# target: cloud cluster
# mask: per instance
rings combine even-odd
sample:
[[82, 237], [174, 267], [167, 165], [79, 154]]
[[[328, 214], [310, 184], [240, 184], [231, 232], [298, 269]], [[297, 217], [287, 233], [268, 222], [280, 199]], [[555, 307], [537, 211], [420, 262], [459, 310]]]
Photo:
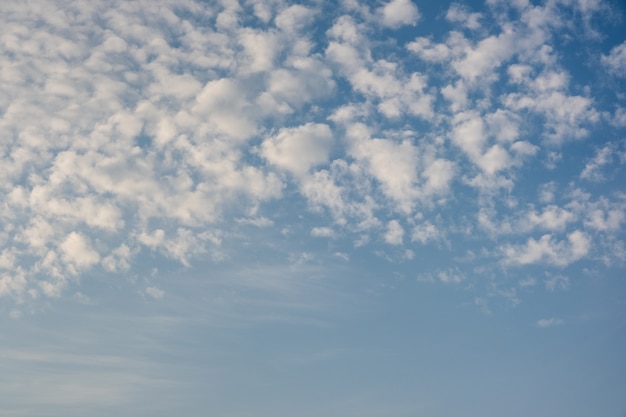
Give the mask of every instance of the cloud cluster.
[[[511, 240], [497, 243], [492, 249], [508, 267], [539, 263], [562, 267], [594, 254], [597, 240], [618, 245], [625, 217], [624, 195], [587, 196], [583, 190], [574, 191], [564, 206], [545, 197], [542, 207], [533, 200], [512, 216], [496, 209], [519, 184], [522, 172], [549, 153], [556, 155], [573, 140], [583, 139], [604, 120], [590, 91], [577, 83], [556, 49], [555, 33], [565, 29], [564, 8], [587, 23], [597, 8], [559, 0], [540, 5], [490, 1], [480, 13], [456, 2], [442, 15], [451, 29], [440, 39], [419, 35], [407, 40], [396, 36], [404, 26], [422, 27], [423, 15], [411, 0], [390, 0], [371, 8], [367, 2], [345, 1], [332, 15], [321, 2], [255, 1], [106, 1], [76, 2], [57, 0], [50, 2], [13, 3], [0, 6], [2, 68], [0, 72], [0, 191], [4, 197], [0, 209], [0, 294], [22, 300], [57, 295], [94, 267], [117, 273], [131, 269], [136, 256], [147, 250], [189, 266], [195, 256], [220, 257], [221, 242], [235, 237], [234, 228], [283, 226], [281, 219], [272, 218], [267, 207], [276, 200], [289, 207], [301, 199], [319, 224], [306, 230], [315, 238], [350, 236], [355, 247], [372, 240], [394, 246], [440, 244], [448, 234], [467, 235], [468, 231]], [[608, 142], [582, 168], [577, 178], [597, 183], [607, 180], [604, 171], [624, 164], [617, 145]], [[622, 43], [601, 57], [602, 69], [620, 78], [625, 49]], [[461, 282], [460, 274], [442, 273], [437, 276], [441, 282]], [[158, 299], [163, 291], [150, 285], [144, 293]], [[468, 226], [467, 207], [478, 211]], [[449, 231], [438, 212], [449, 215]]]

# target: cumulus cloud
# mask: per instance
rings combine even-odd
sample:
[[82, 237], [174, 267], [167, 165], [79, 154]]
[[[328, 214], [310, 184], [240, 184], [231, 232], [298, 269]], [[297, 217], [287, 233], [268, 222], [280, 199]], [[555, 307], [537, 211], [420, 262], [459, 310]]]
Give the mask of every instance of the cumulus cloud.
[[81, 270], [91, 267], [100, 260], [99, 254], [92, 247], [86, 237], [76, 232], [72, 232], [63, 240], [59, 246], [64, 261], [71, 266], [70, 271], [75, 275]]
[[420, 15], [417, 6], [410, 0], [392, 0], [379, 9], [379, 12], [382, 16], [382, 24], [387, 27], [394, 28], [398, 28], [405, 25], [415, 25], [419, 19]]
[[331, 238], [335, 236], [335, 233], [333, 229], [329, 227], [314, 227], [311, 231], [311, 236], [316, 237], [318, 237]]
[[262, 154], [269, 162], [296, 175], [302, 175], [306, 173], [313, 167], [327, 162], [330, 150], [333, 143], [333, 135], [328, 125], [324, 124], [307, 123], [305, 125], [293, 128], [284, 128], [280, 129], [276, 136], [271, 137], [264, 141], [262, 145]]
[[522, 265], [544, 263], [560, 266], [566, 266], [580, 259], [588, 254], [591, 249], [591, 240], [588, 235], [581, 231], [577, 230], [568, 235], [566, 240], [556, 240], [552, 235], [547, 234], [536, 240], [530, 237], [525, 245], [508, 245], [503, 248], [505, 263], [513, 265]]
[[481, 17], [481, 13], [471, 13], [465, 6], [458, 3], [453, 3], [448, 10], [446, 14], [446, 20], [453, 22], [460, 23], [469, 29], [477, 29], [481, 27], [480, 21]]
[[425, 244], [431, 241], [440, 239], [442, 234], [440, 230], [434, 225], [427, 221], [414, 227], [411, 236], [411, 240], [420, 242], [421, 244]]
[[527, 221], [531, 227], [539, 227], [548, 230], [564, 230], [567, 225], [575, 220], [576, 220], [576, 215], [570, 211], [556, 206], [551, 205], [546, 207], [539, 213], [533, 210], [527, 214]]

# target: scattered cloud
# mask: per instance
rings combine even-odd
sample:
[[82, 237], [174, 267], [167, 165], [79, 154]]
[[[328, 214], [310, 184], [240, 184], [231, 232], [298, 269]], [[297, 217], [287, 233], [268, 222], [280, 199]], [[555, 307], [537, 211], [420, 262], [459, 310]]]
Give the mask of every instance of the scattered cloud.
[[626, 41], [614, 47], [613, 47], [608, 55], [602, 55], [601, 59], [606, 68], [608, 72], [618, 77], [626, 77]]
[[[454, 2], [436, 17], [444, 30], [399, 36], [405, 26], [426, 25], [424, 12], [411, 0], [389, 0], [373, 6], [345, 0], [331, 16], [319, 2], [298, 4], [282, 1], [222, 2], [216, 5], [159, 0], [157, 7], [113, 1], [65, 5], [59, 15], [18, 3], [0, 18], [4, 31], [0, 49], [6, 65], [0, 73], [1, 192], [6, 196], [0, 209], [0, 294], [20, 301], [60, 296], [71, 283], [79, 284], [90, 271], [131, 274], [145, 253], [191, 267], [195, 259], [221, 259], [258, 227], [270, 235], [276, 228], [288, 240], [304, 230], [307, 237], [332, 238], [340, 258], [353, 259], [351, 250], [382, 242], [397, 248], [405, 261], [419, 261], [418, 247], [448, 251], [473, 238], [505, 266], [544, 265], [561, 268], [582, 259], [598, 259], [606, 247], [622, 248], [626, 209], [623, 196], [595, 189], [599, 182], [609, 187], [626, 160], [621, 132], [624, 106], [619, 99], [606, 105], [597, 84], [581, 79], [560, 48], [557, 33], [580, 42], [603, 42], [593, 35], [593, 17], [607, 7], [601, 2], [487, 2], [486, 8]], [[621, 82], [625, 44], [611, 45], [594, 62]], [[578, 38], [566, 16], [574, 16], [586, 32]], [[460, 275], [448, 271], [436, 280], [456, 282]], [[592, 134], [606, 138], [601, 146], [585, 140]], [[578, 174], [569, 177], [564, 166], [579, 166]], [[550, 183], [536, 180], [550, 170]], [[615, 249], [610, 262], [617, 262], [621, 252]]]
[[546, 328], [563, 325], [565, 323], [563, 319], [557, 318], [551, 318], [547, 319], [541, 319], [537, 321], [536, 326], [542, 328]]
[[165, 293], [166, 292], [162, 290], [157, 287], [151, 286], [145, 289], [144, 293], [149, 296], [155, 299], [161, 299], [164, 297]]

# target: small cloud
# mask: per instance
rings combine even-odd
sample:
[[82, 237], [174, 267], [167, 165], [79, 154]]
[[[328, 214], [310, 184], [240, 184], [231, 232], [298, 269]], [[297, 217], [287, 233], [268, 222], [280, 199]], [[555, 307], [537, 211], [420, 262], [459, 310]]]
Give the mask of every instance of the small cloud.
[[303, 253], [294, 253], [289, 255], [289, 261], [292, 267], [299, 266], [301, 266], [313, 260], [314, 258], [313, 254], [305, 252], [301, 252]]
[[545, 328], [557, 326], [562, 325], [564, 324], [564, 320], [559, 318], [550, 318], [548, 319], [541, 319], [537, 321], [536, 325], [541, 328]]
[[548, 291], [553, 292], [559, 290], [566, 290], [569, 288], [570, 282], [569, 278], [565, 276], [561, 275], [557, 275], [548, 278], [545, 282], [545, 286]]
[[615, 47], [610, 51], [609, 55], [603, 55], [601, 59], [603, 63], [607, 69], [609, 73], [619, 77], [626, 77], [626, 40], [623, 43]]
[[379, 12], [382, 16], [382, 22], [383, 26], [395, 29], [407, 25], [415, 25], [420, 18], [420, 14], [417, 7], [409, 0], [392, 0], [380, 9]]
[[427, 221], [423, 223], [416, 226], [413, 230], [411, 238], [412, 242], [418, 241], [422, 244], [426, 244], [430, 241], [437, 240], [441, 238], [441, 232], [430, 222]]
[[529, 287], [534, 286], [537, 284], [537, 280], [535, 278], [531, 277], [528, 277], [519, 281], [519, 286], [523, 288], [525, 287]]
[[334, 255], [335, 256], [341, 259], [342, 259], [347, 262], [350, 258], [348, 254], [343, 252], [335, 252]]
[[481, 26], [480, 21], [481, 17], [482, 17], [480, 13], [470, 13], [467, 8], [457, 3], [455, 3], [450, 6], [446, 15], [446, 19], [451, 22], [459, 23], [469, 29], [479, 29]]
[[451, 268], [444, 270], [440, 270], [433, 272], [417, 275], [417, 281], [420, 282], [429, 283], [433, 283], [438, 281], [445, 284], [459, 284], [465, 280], [465, 275], [457, 268]]
[[588, 255], [591, 248], [592, 242], [588, 235], [583, 232], [576, 230], [568, 235], [566, 240], [556, 241], [551, 234], [543, 235], [538, 241], [530, 237], [525, 245], [507, 245], [502, 248], [505, 255], [504, 263], [514, 265], [522, 265], [546, 263], [558, 266], [566, 266]]
[[312, 237], [329, 238], [335, 237], [335, 233], [331, 228], [327, 227], [314, 227], [311, 231], [310, 233]]
[[465, 278], [459, 270], [455, 268], [455, 269], [442, 270], [437, 273], [437, 277], [442, 283], [449, 284], [457, 284], [462, 282]]
[[354, 247], [359, 248], [357, 247], [361, 247], [365, 245], [369, 242], [370, 238], [369, 235], [363, 234], [365, 235], [360, 235], [354, 242]]
[[272, 226], [274, 223], [273, 221], [265, 217], [261, 216], [262, 217], [246, 218], [242, 218], [236, 219], [236, 223], [243, 225], [250, 225], [261, 228]]
[[91, 298], [81, 292], [77, 292], [74, 294], [74, 298], [78, 303], [86, 305], [91, 304], [92, 304]]
[[393, 245], [401, 245], [403, 242], [404, 230], [397, 220], [393, 220], [388, 223], [387, 230], [384, 238], [386, 243]]
[[605, 146], [601, 149], [597, 150], [595, 155], [591, 161], [587, 163], [580, 175], [581, 178], [591, 181], [598, 182], [604, 180], [604, 176], [601, 171], [602, 167], [612, 162], [612, 158], [615, 151], [614, 146], [611, 144]]
[[161, 299], [164, 297], [165, 293], [164, 291], [156, 287], [147, 287], [144, 292], [145, 294], [150, 296], [154, 298], [155, 299]]

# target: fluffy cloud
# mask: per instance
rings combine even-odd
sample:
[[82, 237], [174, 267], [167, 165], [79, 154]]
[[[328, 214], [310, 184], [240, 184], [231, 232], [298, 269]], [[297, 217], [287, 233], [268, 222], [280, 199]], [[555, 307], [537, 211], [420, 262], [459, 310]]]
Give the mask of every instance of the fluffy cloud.
[[544, 235], [538, 240], [530, 238], [525, 245], [521, 245], [515, 246], [511, 245], [503, 247], [504, 259], [505, 263], [513, 265], [522, 265], [544, 263], [560, 266], [566, 266], [580, 259], [588, 254], [591, 248], [591, 239], [584, 232], [576, 230], [568, 235], [566, 240], [556, 240], [552, 235], [548, 234]]
[[405, 233], [403, 228], [397, 220], [391, 220], [387, 225], [387, 231], [384, 236], [385, 242], [391, 245], [400, 245], [403, 243], [404, 233]]
[[411, 0], [392, 0], [380, 9], [379, 12], [382, 16], [382, 24], [387, 27], [394, 29], [405, 25], [415, 25], [420, 16], [418, 9]]
[[[153, 3], [105, 1], [74, 3], [55, 0], [47, 4], [14, 3], [0, 17], [3, 32], [0, 48], [5, 64], [0, 71], [0, 188], [5, 198], [0, 206], [0, 294], [18, 298], [60, 295], [65, 287], [95, 267], [113, 273], [132, 270], [136, 256], [144, 251], [191, 266], [194, 257], [218, 258], [225, 239], [240, 239], [244, 228], [288, 228], [271, 208], [277, 199], [282, 207], [306, 207], [301, 218], [308, 237], [347, 238], [357, 246], [379, 241], [395, 246], [411, 260], [410, 244], [437, 245], [452, 236], [487, 238], [482, 243], [503, 255], [505, 265], [550, 264], [558, 268], [591, 255], [598, 244], [620, 246], [626, 210], [622, 196], [595, 190], [577, 192], [580, 180], [608, 183], [613, 162], [626, 160], [620, 146], [610, 139], [579, 165], [579, 175], [541, 188], [539, 202], [522, 191], [532, 189], [538, 160], [547, 162], [555, 171], [567, 158], [572, 139], [585, 139], [593, 129], [622, 128], [623, 105], [605, 106], [558, 51], [557, 32], [568, 29], [561, 12], [580, 17], [588, 28], [598, 2], [492, 3], [478, 12], [455, 2], [438, 16], [448, 30], [409, 39], [396, 39], [396, 29], [417, 24], [422, 14], [411, 0], [391, 0], [373, 6], [347, 1], [330, 16], [318, 1], [302, 5], [284, 1], [221, 2], [214, 4], [160, 0]], [[624, 43], [601, 57], [603, 67], [617, 78], [623, 76]], [[468, 278], [448, 269], [432, 279], [455, 283]], [[161, 289], [150, 287], [139, 292], [154, 297]], [[567, 198], [558, 192], [567, 188], [572, 195]]]
[[324, 124], [307, 123], [305, 125], [293, 128], [286, 128], [280, 129], [276, 136], [269, 138], [262, 143], [262, 154], [269, 162], [296, 175], [304, 175], [313, 167], [327, 162], [330, 150], [333, 143], [333, 135], [328, 125]]

